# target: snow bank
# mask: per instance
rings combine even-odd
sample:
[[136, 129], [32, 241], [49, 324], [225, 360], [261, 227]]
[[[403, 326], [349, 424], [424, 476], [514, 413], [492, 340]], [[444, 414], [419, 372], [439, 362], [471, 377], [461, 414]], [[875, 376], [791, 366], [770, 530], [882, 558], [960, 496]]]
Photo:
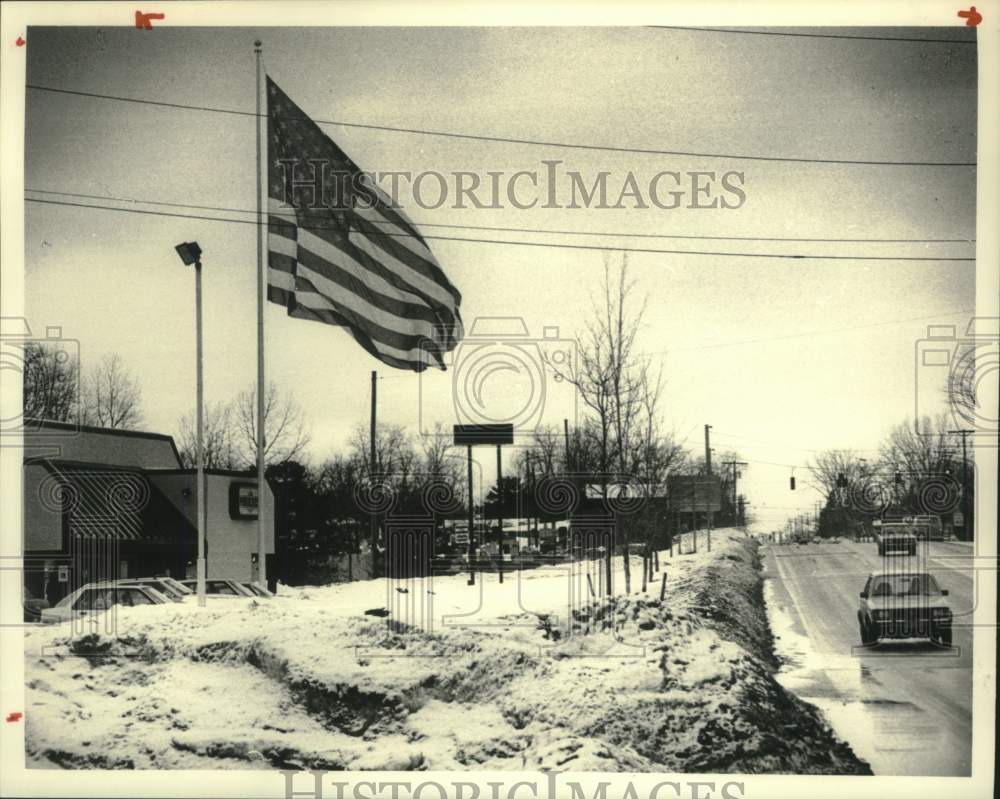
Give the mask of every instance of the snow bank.
[[[734, 532], [715, 531], [712, 551], [660, 559], [661, 570], [642, 594], [641, 559], [632, 562], [632, 593], [601, 597], [601, 563], [554, 566], [479, 580], [469, 587], [465, 574], [397, 583], [381, 580], [316, 588], [285, 589], [273, 600], [128, 609], [119, 613], [114, 636], [98, 630], [74, 635], [68, 625], [32, 628], [26, 635], [28, 708], [25, 714], [29, 763], [40, 767], [167, 768], [460, 769], [869, 773], [812, 709], [777, 684], [754, 545]], [[666, 598], [659, 600], [662, 569], [668, 573]], [[364, 614], [373, 608], [390, 611], [385, 618]], [[619, 558], [613, 585], [623, 587]]]

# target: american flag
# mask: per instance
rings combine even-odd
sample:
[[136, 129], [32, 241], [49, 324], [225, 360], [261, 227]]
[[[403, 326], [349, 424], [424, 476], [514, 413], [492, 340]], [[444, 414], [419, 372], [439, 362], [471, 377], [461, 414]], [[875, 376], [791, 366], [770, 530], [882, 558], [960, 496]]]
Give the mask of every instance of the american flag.
[[449, 281], [417, 229], [399, 207], [268, 77], [267, 82], [268, 300], [286, 306], [289, 316], [345, 327], [368, 352], [390, 367], [419, 371], [431, 366], [445, 369], [443, 353], [453, 350], [463, 335], [459, 292]]

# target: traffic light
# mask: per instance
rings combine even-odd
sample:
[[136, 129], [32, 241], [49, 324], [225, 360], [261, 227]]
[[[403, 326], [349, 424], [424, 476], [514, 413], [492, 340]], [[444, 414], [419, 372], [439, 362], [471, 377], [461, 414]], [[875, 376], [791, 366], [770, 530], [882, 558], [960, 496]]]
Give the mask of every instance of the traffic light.
[[796, 484], [795, 477], [791, 475], [790, 480], [790, 490], [795, 490], [796, 488]]

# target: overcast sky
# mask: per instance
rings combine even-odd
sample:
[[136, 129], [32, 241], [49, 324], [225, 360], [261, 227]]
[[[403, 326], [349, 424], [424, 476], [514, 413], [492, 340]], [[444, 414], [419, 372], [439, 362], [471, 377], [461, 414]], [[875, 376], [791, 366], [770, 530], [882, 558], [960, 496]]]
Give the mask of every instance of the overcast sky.
[[[254, 109], [253, 39], [264, 39], [266, 71], [300, 107], [316, 119], [532, 140], [717, 154], [914, 162], [973, 162], [976, 154], [976, 49], [974, 45], [832, 39], [653, 29], [115, 29], [30, 29], [28, 84], [246, 112]], [[695, 449], [702, 445], [702, 424], [712, 424], [716, 450], [738, 449], [750, 464], [743, 484], [759, 516], [779, 522], [796, 507], [812, 509], [815, 493], [787, 491], [789, 471], [823, 448], [875, 449], [891, 425], [915, 413], [915, 345], [930, 324], [966, 324], [975, 305], [974, 263], [949, 261], [861, 261], [634, 253], [628, 257], [638, 291], [650, 298], [639, 347], [664, 369], [663, 423]], [[593, 208], [406, 208], [416, 222], [689, 236], [930, 239], [975, 239], [975, 168], [957, 166], [871, 166], [657, 155], [482, 141], [323, 125], [347, 153], [366, 170], [425, 172], [544, 170], [543, 159], [558, 159], [590, 181], [606, 170], [614, 198], [630, 170], [642, 186], [662, 170], [740, 172], [746, 199], [738, 209]], [[140, 378], [147, 429], [172, 433], [194, 398], [193, 275], [176, 259], [174, 244], [197, 239], [204, 252], [207, 400], [227, 400], [256, 378], [254, 226], [28, 203], [26, 207], [26, 315], [36, 332], [51, 324], [79, 341], [84, 368], [107, 352], [118, 352]], [[34, 189], [237, 209], [254, 209], [254, 118], [28, 90], [25, 186]], [[451, 372], [416, 375], [383, 368], [339, 329], [287, 318], [279, 305], [266, 306], [268, 378], [295, 396], [310, 421], [313, 462], [342, 449], [354, 426], [367, 424], [369, 371], [379, 369], [379, 419], [417, 429], [421, 422], [455, 423]], [[467, 330], [478, 317], [522, 317], [533, 336], [554, 325], [566, 339], [582, 331], [606, 256], [598, 251], [432, 240], [429, 245], [460, 292]], [[972, 257], [969, 243], [837, 243], [546, 236], [427, 227], [424, 234], [694, 251], [871, 256]], [[543, 417], [556, 425], [573, 410], [565, 387], [553, 387]], [[859, 34], [967, 39], [966, 30], [855, 30]], [[505, 372], [483, 386], [488, 397], [525, 389], [523, 379]], [[163, 211], [248, 219], [246, 215], [160, 207]], [[921, 398], [921, 410], [940, 411], [940, 396], [932, 391]], [[484, 476], [492, 481], [492, 456], [483, 452]], [[89, 203], [95, 201], [29, 193], [30, 197]]]

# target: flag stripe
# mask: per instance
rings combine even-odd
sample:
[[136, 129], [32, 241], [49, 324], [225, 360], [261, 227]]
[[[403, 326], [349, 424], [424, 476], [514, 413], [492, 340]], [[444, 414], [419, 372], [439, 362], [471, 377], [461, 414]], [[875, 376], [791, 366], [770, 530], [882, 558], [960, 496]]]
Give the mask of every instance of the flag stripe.
[[402, 228], [384, 215], [381, 208], [376, 209], [357, 207], [353, 212], [387, 234], [395, 237], [400, 244], [406, 247], [415, 255], [428, 261], [434, 260], [429, 249], [421, 238], [414, 237], [407, 229]]
[[[388, 255], [392, 256], [395, 263], [404, 264], [411, 270], [418, 273], [428, 280], [445, 288], [453, 303], [459, 304], [462, 296], [457, 292], [434, 262], [426, 260], [400, 244], [401, 239], [389, 235], [363, 218], [358, 217], [354, 220], [358, 233], [369, 239]], [[352, 235], [351, 240], [355, 240], [358, 235]]]
[[[375, 195], [378, 201], [376, 208], [388, 221], [413, 237], [422, 245], [433, 260], [425, 241], [414, 224], [401, 209], [394, 205], [392, 199], [372, 180], [365, 176], [364, 183]], [[367, 210], [367, 208], [359, 208], [355, 210]]]
[[[390, 356], [400, 361], [417, 361], [429, 365], [439, 366], [440, 362], [432, 351], [418, 344], [407, 346], [410, 342], [400, 340], [394, 344], [370, 335], [372, 326], [358, 324], [356, 315], [349, 308], [339, 307], [338, 303], [327, 296], [314, 291], [298, 290], [295, 295], [297, 305], [308, 310], [322, 321], [329, 320], [329, 323], [349, 327], [358, 339], [359, 331], [364, 339], [364, 345], [369, 351]], [[424, 340], [429, 346], [431, 342]]]
[[[286, 304], [290, 294], [301, 298], [303, 292], [327, 297], [334, 296], [342, 298], [346, 308], [357, 314], [357, 323], [365, 328], [366, 335], [371, 339], [389, 346], [396, 350], [415, 350], [428, 339], [432, 339], [437, 322], [433, 319], [429, 320], [417, 318], [406, 319], [386, 312], [376, 305], [349, 291], [338, 290], [338, 285], [323, 273], [310, 268], [311, 256], [302, 250], [294, 275], [287, 267], [296, 265], [292, 259], [271, 251], [270, 256], [269, 285], [277, 289], [273, 301]], [[319, 260], [317, 266], [325, 271], [329, 265]], [[307, 304], [311, 308], [317, 307], [316, 300], [311, 298]], [[335, 309], [343, 312], [345, 307]], [[422, 312], [428, 313], [425, 307]]]
[[[382, 327], [408, 335], [420, 335], [434, 339], [436, 334], [440, 336], [442, 324], [433, 311], [426, 306], [397, 301], [380, 294], [355, 289], [356, 281], [335, 266], [315, 257], [305, 250], [300, 248], [298, 276], [308, 278], [316, 289], [329, 296], [344, 297], [344, 302], [367, 314]], [[351, 293], [349, 298], [345, 291]]]
[[273, 218], [281, 203], [270, 198], [275, 207], [269, 220], [269, 235], [274, 237], [272, 246], [295, 257], [282, 240], [297, 242], [314, 253], [329, 260], [336, 260], [369, 285], [369, 281], [362, 276], [360, 272], [369, 272], [376, 276], [383, 292], [387, 284], [405, 292], [416, 295], [425, 303], [436, 307], [447, 314], [448, 321], [455, 322], [458, 318], [458, 306], [460, 299], [456, 300], [454, 294], [433, 279], [405, 263], [380, 252], [373, 247], [361, 246], [363, 238], [352, 234], [349, 241], [351, 252], [331, 233], [324, 235], [331, 227], [328, 221], [321, 227], [294, 227], [286, 222]]
[[[387, 281], [405, 290], [423, 295], [428, 303], [437, 304], [445, 309], [454, 320], [460, 298], [454, 290], [437, 279], [426, 261], [402, 248], [405, 259], [390, 256], [366, 247], [364, 251], [371, 259], [361, 258], [356, 251], [351, 256], [370, 270], [378, 273]], [[345, 243], [344, 234], [333, 225], [328, 214], [321, 214], [311, 210], [304, 210], [299, 213], [300, 224], [297, 229], [300, 244], [309, 236], [319, 239], [343, 251], [348, 249], [347, 244], [357, 246], [364, 236], [352, 232]], [[370, 224], [366, 223], [367, 230], [377, 233]], [[287, 233], [287, 225], [283, 226], [280, 235]], [[385, 240], [392, 241], [391, 237], [381, 236]]]
[[[415, 293], [408, 285], [404, 287], [387, 279], [392, 276], [386, 268], [376, 262], [369, 268], [358, 261], [347, 250], [313, 235], [305, 230], [299, 230], [298, 251], [300, 255], [305, 251], [340, 268], [369, 289], [393, 300], [429, 310], [427, 298]], [[408, 309], [403, 309], [400, 313], [406, 313]], [[431, 314], [436, 318], [437, 314]]]

